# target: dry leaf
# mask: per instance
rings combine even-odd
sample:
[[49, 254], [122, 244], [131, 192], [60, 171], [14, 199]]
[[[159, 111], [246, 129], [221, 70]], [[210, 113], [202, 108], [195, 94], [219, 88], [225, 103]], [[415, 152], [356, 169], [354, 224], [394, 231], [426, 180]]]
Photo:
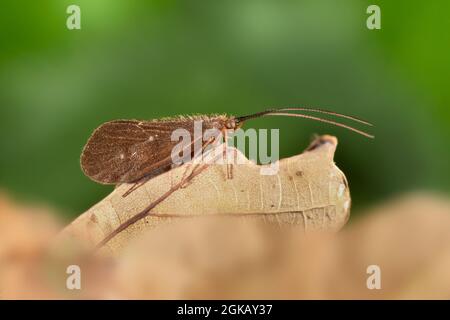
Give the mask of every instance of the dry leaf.
[[39, 293], [39, 297], [48, 297], [50, 294], [45, 283], [42, 278], [40, 266], [43, 254], [59, 230], [60, 226], [54, 214], [50, 209], [43, 207], [24, 206], [16, 203], [11, 198], [0, 192], [0, 299], [30, 298]]
[[[148, 233], [121, 255], [115, 277], [118, 293], [123, 298], [172, 299], [400, 299], [436, 298], [448, 299], [450, 295], [450, 202], [445, 198], [424, 194], [412, 194], [373, 209], [363, 218], [339, 233], [310, 233], [305, 235], [296, 228], [272, 228], [257, 221], [238, 223], [234, 221], [188, 221], [163, 227]], [[374, 264], [381, 268], [381, 290], [370, 290], [367, 286], [367, 267]]]
[[120, 185], [108, 196], [83, 214], [64, 230], [58, 242], [65, 239], [74, 239], [88, 242], [88, 247], [99, 243], [126, 221], [138, 214], [169, 192], [169, 196], [155, 206], [148, 215], [117, 234], [107, 243], [107, 247], [115, 251], [127, 244], [143, 231], [155, 228], [166, 223], [201, 216], [227, 216], [243, 219], [255, 219], [282, 225], [299, 225], [304, 230], [339, 230], [349, 218], [350, 196], [345, 176], [334, 164], [333, 159], [338, 139], [330, 136], [323, 136], [316, 139], [304, 153], [280, 161], [278, 175], [260, 175], [261, 167], [248, 160], [243, 164], [233, 165], [233, 179], [226, 179], [226, 164], [212, 164], [194, 178], [184, 187], [171, 191], [183, 178], [193, 165], [187, 164], [173, 169], [150, 180], [126, 197], [121, 196], [132, 186], [128, 184]]
[[[336, 250], [340, 252], [342, 263], [339, 268], [342, 276], [335, 276], [335, 288], [328, 292], [329, 297], [333, 292], [336, 298], [337, 286], [350, 288], [339, 293], [340, 298], [379, 298], [388, 299], [411, 298], [450, 298], [450, 202], [448, 197], [431, 193], [422, 193], [416, 192], [388, 201], [365, 213], [362, 220], [352, 225], [339, 235], [341, 244]], [[365, 272], [366, 267], [372, 264], [378, 265], [381, 269], [382, 283], [382, 290], [368, 290], [365, 283], [368, 276]]]
[[334, 256], [330, 250], [320, 250], [330, 248], [329, 244], [335, 239], [331, 236], [314, 233], [303, 234], [301, 226], [281, 229], [273, 224], [265, 224], [259, 221], [205, 219], [201, 221], [183, 221], [179, 223], [164, 226], [146, 234], [121, 253], [115, 276], [118, 292], [126, 299], [267, 299], [296, 298], [305, 293], [312, 295], [317, 289], [321, 290], [326, 279], [321, 277], [333, 266]]
[[[16, 205], [0, 197], [0, 227], [4, 227], [1, 233], [0, 268], [0, 298], [105, 298], [234, 299], [309, 299], [313, 298], [332, 299], [413, 298], [432, 298], [449, 299], [450, 293], [450, 203], [447, 195], [439, 197], [434, 194], [415, 193], [386, 203], [375, 208], [338, 233], [304, 233], [302, 224], [287, 228], [279, 228], [277, 224], [264, 223], [262, 219], [236, 219], [232, 216], [203, 219], [181, 219], [176, 223], [160, 225], [127, 245], [119, 256], [109, 258], [99, 255], [55, 260], [41, 254], [54, 230], [52, 221], [46, 214], [36, 221], [36, 209]], [[66, 268], [72, 264], [80, 265], [82, 272], [82, 290], [68, 290], [65, 286], [67, 277]], [[381, 290], [368, 290], [366, 283], [368, 276], [366, 270], [371, 263], [381, 267]], [[64, 251], [71, 251], [70, 247], [64, 246]]]

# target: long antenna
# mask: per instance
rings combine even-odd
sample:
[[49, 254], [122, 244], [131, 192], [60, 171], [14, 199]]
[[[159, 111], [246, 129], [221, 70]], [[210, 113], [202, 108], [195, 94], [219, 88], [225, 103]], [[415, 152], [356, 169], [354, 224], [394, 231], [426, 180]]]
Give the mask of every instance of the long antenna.
[[373, 126], [372, 124], [365, 120], [358, 118], [354, 116], [347, 115], [323, 109], [313, 108], [303, 108], [305, 107], [297, 108], [291, 107], [288, 107], [284, 108], [272, 108], [264, 111], [249, 115], [236, 118], [236, 119], [240, 121], [244, 121], [252, 118], [256, 118], [264, 115], [269, 113], [283, 111], [304, 111], [315, 112], [325, 114], [333, 115], [337, 117], [349, 119], [366, 125]]
[[369, 126], [373, 126], [374, 125], [367, 121], [357, 117], [343, 114], [323, 109], [313, 108], [305, 108], [303, 107], [299, 108], [289, 107], [285, 107], [287, 108], [276, 109], [272, 109], [272, 111], [303, 111], [314, 112], [331, 115], [338, 117], [343, 118], [349, 119]]
[[305, 108], [283, 108], [279, 109], [272, 109], [257, 113], [249, 115], [235, 118], [238, 123], [243, 122], [247, 120], [265, 116], [284, 116], [297, 117], [309, 119], [330, 124], [347, 129], [369, 138], [374, 138], [374, 136], [361, 130], [357, 129], [345, 124], [338, 122], [309, 115], [292, 113], [284, 112], [279, 111], [307, 111], [316, 112], [320, 113], [333, 115], [337, 117], [345, 118], [350, 119], [357, 122], [372, 126], [372, 124], [364, 120], [359, 119], [355, 117], [342, 114], [336, 112], [319, 109]]

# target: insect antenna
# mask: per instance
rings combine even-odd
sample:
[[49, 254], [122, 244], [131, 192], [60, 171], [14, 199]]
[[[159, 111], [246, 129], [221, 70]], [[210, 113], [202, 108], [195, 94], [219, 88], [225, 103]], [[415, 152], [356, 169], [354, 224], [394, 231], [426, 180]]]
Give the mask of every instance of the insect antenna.
[[367, 121], [357, 117], [344, 114], [328, 110], [316, 108], [295, 107], [285, 107], [287, 108], [274, 109], [270, 109], [270, 110], [275, 112], [280, 111], [302, 111], [313, 112], [331, 115], [338, 117], [343, 118], [349, 119], [369, 126], [373, 126], [373, 124]]
[[285, 112], [282, 111], [307, 111], [320, 113], [325, 114], [333, 115], [337, 117], [349, 119], [369, 126], [373, 126], [372, 124], [366, 121], [352, 116], [346, 115], [331, 111], [321, 109], [303, 108], [283, 108], [279, 109], [272, 109], [241, 117], [236, 117], [236, 123], [242, 123], [248, 120], [260, 117], [267, 116], [278, 116], [299, 117], [326, 123], [330, 124], [347, 129], [354, 132], [369, 138], [374, 138], [374, 136], [364, 131], [357, 129], [353, 127], [339, 122], [318, 117], [309, 115], [293, 113]]

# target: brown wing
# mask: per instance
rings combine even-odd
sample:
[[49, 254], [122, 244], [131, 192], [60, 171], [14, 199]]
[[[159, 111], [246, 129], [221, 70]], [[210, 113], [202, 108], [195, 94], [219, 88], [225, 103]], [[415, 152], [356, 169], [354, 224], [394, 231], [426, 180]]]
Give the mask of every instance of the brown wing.
[[94, 181], [105, 184], [115, 184], [125, 182], [131, 182], [139, 179], [152, 170], [152, 166], [156, 164], [162, 165], [160, 161], [170, 156], [170, 152], [172, 148], [176, 143], [171, 141], [170, 136], [173, 129], [166, 125], [161, 125], [155, 122], [148, 122], [133, 120], [116, 120], [104, 124], [97, 128], [89, 139], [81, 155], [81, 166], [84, 173]]
[[[84, 173], [94, 181], [104, 184], [115, 184], [127, 182], [133, 182], [147, 175], [153, 171], [168, 167], [172, 164], [171, 153], [174, 146], [180, 142], [171, 140], [171, 134], [175, 129], [180, 128], [188, 130], [193, 140], [193, 121], [166, 121], [162, 122], [154, 121], [122, 120], [115, 120], [104, 124], [97, 128], [89, 139], [81, 154], [81, 166]], [[203, 125], [204, 129], [209, 128], [211, 123], [207, 121]]]

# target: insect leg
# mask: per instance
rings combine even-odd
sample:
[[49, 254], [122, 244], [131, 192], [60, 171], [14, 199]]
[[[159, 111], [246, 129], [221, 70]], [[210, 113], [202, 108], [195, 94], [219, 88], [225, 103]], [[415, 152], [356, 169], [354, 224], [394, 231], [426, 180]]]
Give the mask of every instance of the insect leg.
[[[209, 145], [215, 142], [217, 137], [212, 137], [206, 141], [202, 146], [200, 153], [196, 155], [194, 155], [194, 160], [196, 157], [203, 156], [204, 151], [208, 145]], [[186, 178], [188, 172], [192, 164], [193, 163], [188, 163], [186, 169], [184, 173], [183, 172], [182, 180], [186, 179], [186, 183], [182, 185], [181, 184], [181, 188], [185, 188], [189, 185], [190, 181], [190, 180]], [[200, 162], [201, 163], [196, 163], [194, 164], [190, 174], [188, 177], [193, 174], [202, 163]]]
[[[134, 191], [144, 184], [153, 177], [155, 173], [159, 170], [167, 169], [173, 163], [172, 160], [172, 156], [170, 155], [156, 163], [151, 166], [153, 168], [149, 173], [145, 175], [133, 184], [122, 196], [122, 197], [126, 197]], [[192, 142], [188, 145], [183, 148], [183, 153], [189, 148], [191, 148], [198, 139]]]
[[122, 196], [124, 198], [128, 196], [130, 194], [148, 181], [152, 176], [152, 174], [150, 173], [142, 178], [138, 181], [133, 184]]
[[[229, 163], [228, 160], [228, 137], [227, 130], [225, 129], [223, 130], [224, 140], [224, 145], [223, 156], [226, 161], [227, 179], [233, 179], [233, 163]], [[235, 154], [232, 155], [235, 156]]]
[[190, 174], [186, 177], [182, 179], [165, 193], [149, 205], [143, 210], [139, 213], [124, 222], [117, 228], [108, 235], [101, 241], [96, 245], [95, 249], [98, 249], [102, 247], [106, 244], [119, 233], [135, 223], [149, 215], [151, 210], [166, 199], [176, 191], [180, 189], [184, 185], [188, 184], [194, 178], [205, 170], [210, 165], [206, 164], [199, 163], [194, 166]]
[[[153, 177], [156, 171], [165, 169], [169, 167], [172, 163], [172, 159], [171, 155], [158, 162], [153, 165], [154, 169], [134, 183], [121, 197], [126, 197], [144, 184]], [[194, 154], [194, 158], [199, 157], [197, 156], [202, 156], [204, 149], [210, 144], [216, 140], [212, 136], [209, 140], [204, 143], [201, 149], [199, 154]], [[183, 148], [183, 154], [187, 150], [193, 146], [198, 139], [192, 142], [188, 145]], [[188, 167], [185, 172], [183, 176], [184, 177], [190, 168]]]

